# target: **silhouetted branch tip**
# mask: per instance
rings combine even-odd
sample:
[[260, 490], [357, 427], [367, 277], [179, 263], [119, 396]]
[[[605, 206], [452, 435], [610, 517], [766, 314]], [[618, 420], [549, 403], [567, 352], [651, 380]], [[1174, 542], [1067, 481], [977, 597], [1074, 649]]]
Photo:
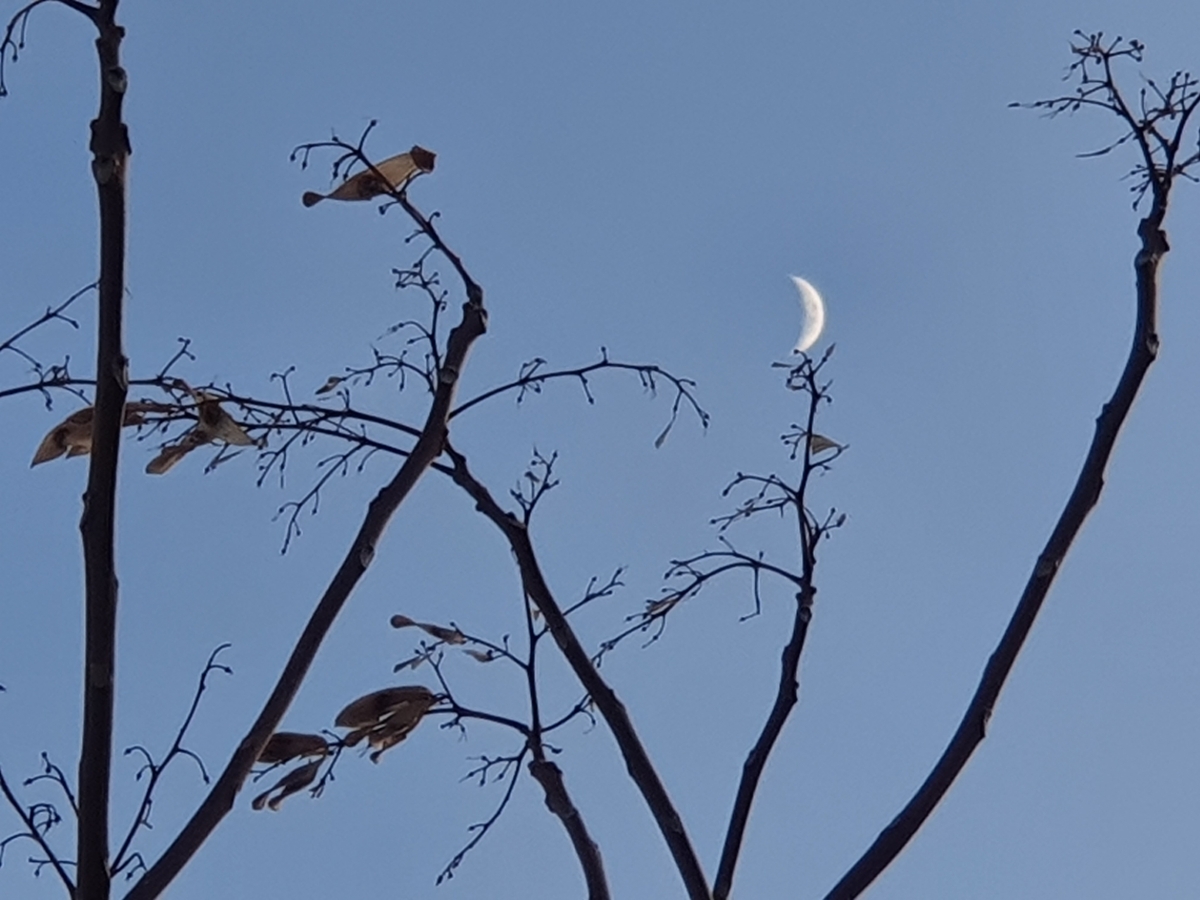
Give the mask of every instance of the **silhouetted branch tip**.
[[1063, 79], [1076, 81], [1075, 91], [1070, 94], [1030, 103], [1015, 103], [1010, 106], [1041, 110], [1051, 117], [1085, 108], [1098, 108], [1116, 115], [1124, 125], [1124, 132], [1107, 145], [1078, 155], [1087, 158], [1103, 156], [1128, 143], [1138, 146], [1140, 161], [1124, 176], [1132, 181], [1135, 209], [1148, 191], [1161, 206], [1172, 181], [1179, 176], [1196, 180], [1190, 170], [1200, 161], [1200, 153], [1182, 154], [1181, 147], [1192, 115], [1200, 101], [1200, 82], [1187, 71], [1176, 71], [1164, 85], [1142, 75], [1144, 86], [1132, 101], [1118, 84], [1114, 64], [1126, 58], [1139, 65], [1143, 60], [1144, 45], [1137, 40], [1105, 39], [1103, 33], [1086, 34], [1076, 31], [1079, 41], [1070, 47], [1075, 57]]
[[520, 767], [528, 751], [524, 746], [518, 755], [511, 757], [506, 757], [490, 760], [468, 773], [464, 778], [479, 777], [481, 785], [486, 784], [488, 773], [492, 767], [501, 766], [502, 770], [494, 781], [507, 780], [507, 785], [499, 802], [489, 817], [484, 821], [473, 824], [467, 828], [473, 835], [466, 845], [460, 849], [437, 876], [436, 881], [438, 885], [452, 878], [456, 869], [460, 866], [466, 857], [490, 831], [509, 804], [521, 771]]

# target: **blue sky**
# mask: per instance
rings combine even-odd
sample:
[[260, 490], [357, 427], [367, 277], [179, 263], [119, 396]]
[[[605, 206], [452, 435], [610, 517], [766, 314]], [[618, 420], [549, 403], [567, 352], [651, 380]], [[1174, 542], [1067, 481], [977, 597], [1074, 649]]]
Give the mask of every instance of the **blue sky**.
[[[533, 526], [549, 581], [563, 599], [625, 565], [627, 588], [580, 622], [593, 645], [657, 592], [668, 560], [714, 544], [708, 520], [730, 508], [719, 492], [733, 473], [785, 467], [778, 436], [802, 413], [770, 364], [787, 356], [800, 324], [790, 273], [810, 278], [827, 297], [835, 397], [821, 430], [851, 447], [812, 496], [850, 516], [820, 556], [818, 604], [802, 669], [801, 701], [768, 769], [743, 854], [736, 897], [820, 897], [898, 811], [950, 737], [1068, 490], [1129, 345], [1136, 232], [1123, 155], [1077, 160], [1116, 135], [1116, 122], [1090, 115], [1052, 121], [1006, 105], [1059, 93], [1074, 28], [1142, 39], [1151, 76], [1197, 65], [1195, 8], [1181, 2], [840, 3], [383, 4], [126, 4], [122, 5], [133, 148], [127, 341], [135, 375], [154, 373], [186, 335], [198, 357], [179, 374], [268, 396], [271, 374], [291, 366], [304, 393], [368, 354], [413, 302], [393, 291], [391, 269], [411, 260], [403, 221], [363, 205], [300, 206], [300, 193], [329, 184], [323, 162], [303, 172], [287, 158], [294, 145], [379, 124], [369, 146], [380, 159], [419, 143], [438, 152], [438, 169], [411, 189], [487, 291], [491, 328], [470, 359], [463, 392], [485, 390], [537, 355], [564, 366], [612, 356], [656, 363], [696, 380], [711, 428], [684, 421], [654, 450], [669, 407], [626, 378], [596, 378], [594, 406], [564, 383], [518, 407], [503, 399], [461, 421], [454, 436], [498, 493], [517, 480], [533, 448], [560, 453], [560, 479]], [[1200, 335], [1197, 192], [1181, 184], [1167, 227], [1174, 250], [1163, 267], [1162, 351], [1114, 455], [1105, 496], [1066, 564], [991, 722], [989, 737], [933, 819], [869, 895], [877, 898], [1186, 896], [1197, 892], [1197, 570]], [[141, 474], [153, 446], [130, 440], [122, 452], [118, 745], [166, 746], [209, 651], [226, 640], [235, 674], [212, 684], [190, 744], [216, 770], [246, 727], [390, 464], [381, 458], [333, 485], [287, 556], [275, 510], [310, 484], [318, 451], [260, 490], [248, 456], [205, 476], [197, 456], [160, 479]], [[322, 799], [292, 798], [278, 814], [250, 812], [247, 795], [169, 893], [173, 899], [351, 894], [440, 898], [579, 897], [583, 888], [567, 842], [527, 778], [502, 821], [445, 886], [432, 881], [499, 795], [459, 781], [475, 756], [511, 750], [507, 737], [474, 725], [465, 739], [426, 724], [378, 765], [350, 757]], [[5, 587], [0, 646], [0, 765], [11, 780], [36, 773], [41, 750], [72, 770], [77, 743], [81, 568], [77, 524], [86, 467], [76, 459], [28, 469], [40, 437], [74, 406], [6, 400], [0, 437], [0, 569]], [[749, 622], [746, 584], [730, 580], [676, 615], [661, 642], [644, 651], [629, 645], [606, 662], [712, 873], [740, 764], [769, 705], [788, 604], [781, 591]], [[0, 335], [95, 278], [95, 204], [86, 148], [97, 80], [90, 33], [78, 17], [51, 5], [38, 9], [0, 111]], [[499, 635], [519, 627], [520, 595], [506, 547], [447, 481], [430, 475], [397, 516], [371, 570], [329, 639], [285, 725], [303, 731], [327, 725], [347, 700], [388, 683], [412, 639], [386, 626], [393, 612]], [[603, 726], [563, 734], [560, 765], [605, 857], [616, 897], [681, 897], [680, 883]], [[185, 764], [167, 782], [142, 850], [151, 857], [203, 793]], [[92, 314], [80, 311], [81, 331], [46, 329], [28, 348], [90, 372]], [[515, 684], [462, 663], [455, 683], [476, 704], [519, 709]], [[0, 872], [0, 896], [60, 896], [48, 874], [33, 880], [16, 847]], [[738, 533], [738, 542], [786, 558], [795, 548], [782, 525], [764, 520]], [[420, 400], [382, 389], [368, 395], [374, 408], [413, 420]], [[135, 802], [134, 762], [116, 765], [117, 825]], [[12, 357], [0, 361], [5, 386], [28, 374]]]

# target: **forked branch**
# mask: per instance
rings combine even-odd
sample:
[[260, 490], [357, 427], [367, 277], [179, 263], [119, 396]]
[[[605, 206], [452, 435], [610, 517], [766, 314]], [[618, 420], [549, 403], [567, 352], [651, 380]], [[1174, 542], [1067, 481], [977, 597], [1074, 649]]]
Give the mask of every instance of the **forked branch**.
[[1145, 46], [1136, 40], [1106, 39], [1103, 33], [1086, 34], [1076, 31], [1077, 42], [1071, 48], [1074, 58], [1066, 77], [1077, 79], [1076, 90], [1071, 94], [1027, 104], [1014, 103], [1009, 105], [1044, 110], [1051, 117], [1085, 108], [1097, 108], [1116, 115], [1126, 129], [1118, 138], [1098, 149], [1080, 155], [1087, 157], [1104, 156], [1130, 141], [1138, 147], [1138, 161], [1126, 176], [1134, 181], [1131, 187], [1136, 205], [1148, 191], [1164, 206], [1171, 186], [1177, 177], [1197, 181], [1191, 171], [1200, 160], [1200, 147], [1188, 153], [1183, 145], [1191, 116], [1200, 100], [1200, 81], [1188, 71], [1175, 71], [1164, 86], [1148, 78], [1134, 101], [1120, 88], [1113, 66], [1125, 60], [1141, 63]]
[[[737, 862], [754, 800], [767, 762], [798, 699], [799, 665], [812, 613], [816, 589], [813, 583], [818, 543], [833, 529], [840, 525], [845, 517], [835, 518], [833, 512], [823, 520], [817, 520], [806, 507], [806, 496], [812, 473], [828, 465], [830, 457], [841, 452], [841, 447], [814, 432], [819, 407], [828, 400], [827, 387], [820, 382], [821, 370], [830, 357], [830, 350], [818, 363], [806, 358], [789, 372], [788, 385], [804, 393], [808, 400], [806, 422], [802, 430], [803, 439], [794, 443], [784, 436], [800, 460], [799, 482], [792, 488], [776, 475], [765, 480], [780, 489], [779, 496], [786, 499], [797, 525], [801, 561], [790, 636], [781, 653], [779, 679], [773, 704], [756, 741], [745, 760], [727, 830], [713, 891], [714, 900], [725, 900], [730, 894]], [[771, 499], [765, 497], [762, 502], [772, 504]], [[747, 515], [756, 511], [750, 506]]]
[[568, 663], [612, 731], [631, 777], [641, 792], [668, 846], [691, 900], [712, 900], [707, 881], [683, 824], [621, 701], [598, 672], [544, 579], [525, 523], [499, 505], [488, 490], [472, 474], [464, 456], [447, 443], [445, 450], [451, 461], [454, 481], [475, 501], [476, 508], [501, 531], [513, 552], [526, 594], [545, 619], [547, 626]]
[[184, 747], [184, 742], [208, 686], [208, 677], [214, 672], [232, 673], [230, 667], [217, 662], [219, 655], [231, 645], [222, 643], [210, 655], [201, 673], [188, 710], [168, 750], [160, 762], [156, 762], [144, 747], [138, 746], [127, 749], [125, 754], [140, 753], [144, 760], [144, 765], [138, 775], [139, 779], [144, 776], [145, 780], [142, 797], [137, 814], [128, 829], [125, 837], [112, 862], [112, 875], [119, 874], [141, 858], [139, 854], [131, 853], [133, 841], [141, 829], [151, 827], [150, 817], [156, 789], [163, 775], [174, 760], [182, 756], [190, 758], [198, 765], [204, 783], [209, 783], [210, 779], [199, 757]]

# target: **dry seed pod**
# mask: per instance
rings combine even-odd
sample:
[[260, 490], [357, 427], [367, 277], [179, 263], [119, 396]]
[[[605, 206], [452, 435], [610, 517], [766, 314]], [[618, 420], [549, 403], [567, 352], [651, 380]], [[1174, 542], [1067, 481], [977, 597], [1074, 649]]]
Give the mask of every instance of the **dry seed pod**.
[[197, 423], [176, 442], [163, 448], [158, 456], [146, 465], [147, 474], [164, 474], [172, 468], [185, 456], [200, 446], [216, 441], [239, 446], [253, 446], [257, 444], [221, 406], [219, 398], [206, 393], [186, 388], [196, 401]]
[[354, 729], [376, 725], [391, 717], [407, 718], [414, 715], [417, 720], [437, 701], [438, 697], [421, 684], [388, 688], [373, 692], [357, 699], [345, 707], [335, 719], [335, 726]]
[[466, 643], [467, 639], [465, 635], [456, 628], [449, 628], [435, 624], [418, 622], [404, 615], [396, 614], [391, 617], [390, 622], [393, 628], [417, 627], [438, 640], [455, 645]]
[[370, 756], [372, 762], [377, 763], [384, 752], [404, 740], [413, 729], [418, 722], [414, 722], [407, 727], [386, 728], [373, 733], [370, 738], [370, 744], [374, 749]]
[[384, 689], [361, 697], [342, 710], [336, 720], [337, 726], [352, 729], [343, 740], [346, 747], [354, 747], [365, 738], [374, 750], [370, 755], [372, 762], [378, 762], [382, 753], [404, 740], [419, 723], [423, 716], [440, 698], [424, 687], [419, 685]]
[[38, 447], [31, 463], [31, 467], [65, 455], [71, 457], [90, 453], [92, 442], [92, 424], [94, 416], [94, 407], [88, 406], [73, 413], [52, 429], [44, 438]]
[[[252, 802], [252, 808], [259, 811], [266, 805], [276, 812], [285, 798], [302, 790], [314, 781], [323, 761], [319, 759], [291, 771], [286, 774], [270, 788], [254, 798]], [[270, 795], [276, 791], [280, 792], [272, 799]]]
[[386, 193], [400, 190], [419, 174], [434, 171], [436, 154], [419, 146], [414, 146], [409, 152], [392, 157], [374, 165], [374, 169], [368, 169], [359, 172], [345, 181], [333, 191], [324, 195], [314, 192], [306, 192], [301, 199], [305, 207], [310, 207], [324, 199], [351, 201], [368, 200]]
[[431, 654], [427, 651], [423, 651], [416, 654], [408, 659], [394, 665], [393, 672], [399, 672], [406, 668], [410, 668], [414, 670], [429, 660]]
[[[92, 444], [92, 427], [94, 416], [94, 407], [88, 406], [74, 412], [52, 429], [44, 438], [37, 449], [31, 463], [31, 467], [65, 455], [71, 457], [90, 454]], [[144, 413], [164, 410], [168, 408], [156, 403], [144, 401], [134, 401], [126, 404], [123, 421], [125, 427], [144, 423]]]
[[210, 440], [219, 440], [229, 444], [241, 446], [252, 446], [256, 443], [221, 406], [218, 398], [204, 393], [196, 393], [197, 407], [198, 422], [197, 429], [202, 429]]
[[841, 449], [842, 445], [823, 435], [816, 433], [812, 433], [809, 437], [809, 445], [811, 454], [818, 454], [826, 450], [836, 448]]
[[314, 756], [325, 756], [328, 751], [328, 743], [322, 736], [313, 734], [285, 732], [277, 732], [271, 736], [258, 758], [259, 763], [281, 763], [297, 757]]
[[678, 593], [672, 593], [655, 601], [647, 601], [646, 609], [643, 614], [648, 617], [660, 614], [668, 610], [678, 603], [681, 598]]
[[466, 643], [467, 639], [463, 633], [455, 628], [448, 628], [432, 624], [419, 624], [420, 628], [435, 638], [449, 644], [458, 645]]
[[201, 430], [194, 428], [184, 434], [182, 438], [175, 444], [166, 446], [161, 450], [160, 454], [148, 463], [145, 470], [149, 474], [164, 474], [168, 471], [185, 456], [198, 447], [210, 442], [210, 438]]

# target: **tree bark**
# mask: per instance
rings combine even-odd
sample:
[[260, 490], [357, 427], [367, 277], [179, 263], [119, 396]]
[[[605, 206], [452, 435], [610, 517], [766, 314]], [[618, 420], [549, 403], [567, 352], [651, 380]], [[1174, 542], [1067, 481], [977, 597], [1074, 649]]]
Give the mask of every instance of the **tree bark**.
[[447, 444], [445, 449], [453, 464], [452, 478], [476, 503], [476, 508], [503, 533], [515, 558], [526, 593], [544, 617], [547, 627], [568, 663], [609, 727], [617, 743], [631, 778], [640, 791], [667, 844], [690, 900], [712, 900], [707, 880], [683, 823], [633, 725], [625, 706], [597, 670], [544, 579], [526, 526], [513, 515], [503, 510], [488, 491], [472, 474], [463, 455]]
[[103, 0], [93, 18], [99, 32], [96, 43], [100, 68], [100, 109], [91, 126], [92, 168], [98, 191], [100, 226], [100, 272], [98, 286], [98, 326], [96, 386], [92, 453], [80, 527], [85, 561], [85, 653], [83, 685], [84, 714], [79, 772], [79, 805], [77, 897], [81, 900], [109, 900], [108, 831], [115, 673], [115, 650], [118, 589], [115, 561], [115, 525], [118, 449], [128, 382], [128, 363], [122, 343], [126, 225], [126, 180], [130, 143], [121, 112], [128, 79], [120, 63], [120, 45], [125, 32], [114, 20], [119, 0]]
[[531, 774], [543, 788], [546, 807], [560, 820], [568, 834], [585, 875], [589, 900], [609, 900], [610, 895], [599, 847], [592, 839], [582, 818], [566, 789], [561, 770], [555, 763], [540, 757], [532, 761], [528, 767]]

